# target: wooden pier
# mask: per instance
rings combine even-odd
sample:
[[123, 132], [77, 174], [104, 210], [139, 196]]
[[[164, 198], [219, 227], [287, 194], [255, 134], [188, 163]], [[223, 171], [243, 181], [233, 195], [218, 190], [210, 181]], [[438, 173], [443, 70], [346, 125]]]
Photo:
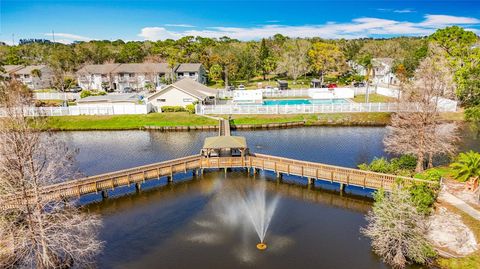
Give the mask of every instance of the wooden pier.
[[[240, 168], [245, 169], [250, 173], [256, 173], [260, 170], [271, 171], [279, 178], [288, 175], [306, 178], [308, 184], [314, 184], [318, 180], [326, 181], [339, 184], [341, 192], [347, 186], [355, 186], [375, 190], [382, 188], [388, 191], [393, 189], [396, 184], [410, 185], [415, 184], [424, 184], [433, 185], [439, 183], [413, 178], [379, 173], [330, 165], [263, 154], [249, 153], [245, 138], [230, 135], [228, 120], [221, 121], [219, 134], [224, 134], [218, 139], [207, 138], [201, 154], [190, 156], [98, 175], [68, 181], [44, 187], [40, 190], [44, 198], [53, 200], [73, 198], [88, 194], [101, 193], [103, 197], [108, 197], [108, 191], [120, 187], [135, 185], [137, 190], [141, 190], [141, 185], [144, 181], [166, 177], [168, 182], [173, 182], [175, 174], [186, 173], [192, 170], [194, 175], [204, 174], [205, 169], [224, 169], [226, 173], [229, 168]], [[11, 195], [0, 197], [0, 205], [4, 208], [14, 208], [27, 202], [20, 194], [17, 198]], [[225, 148], [217, 144], [225, 142]]]

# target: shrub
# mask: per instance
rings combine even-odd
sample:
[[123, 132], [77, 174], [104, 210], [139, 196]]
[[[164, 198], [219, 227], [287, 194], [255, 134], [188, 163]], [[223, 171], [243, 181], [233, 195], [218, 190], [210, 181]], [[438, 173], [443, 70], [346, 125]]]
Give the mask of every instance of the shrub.
[[95, 96], [104, 95], [108, 94], [104, 91], [94, 91], [84, 90], [80, 93], [80, 97], [83, 98], [85, 98], [89, 96]]
[[83, 98], [85, 98], [92, 95], [92, 92], [88, 90], [84, 90], [80, 93], [80, 97]]
[[185, 112], [187, 111], [185, 107], [179, 106], [162, 106], [161, 108], [162, 112]]
[[190, 105], [186, 105], [186, 110], [191, 114], [195, 114], [195, 105], [193, 104], [188, 104]]
[[464, 182], [472, 178], [476, 177], [480, 177], [480, 153], [471, 150], [465, 153], [460, 153], [457, 157], [455, 162], [450, 165], [454, 178], [460, 181]]
[[424, 183], [421, 183], [410, 186], [408, 190], [410, 191], [411, 198], [417, 209], [421, 214], [429, 215], [433, 210], [432, 208], [436, 200], [438, 193], [438, 188], [434, 188]]
[[381, 190], [374, 194], [375, 202], [372, 209], [368, 214], [366, 218], [368, 222], [367, 227], [361, 229], [361, 232], [372, 240], [372, 248], [384, 261], [396, 268], [403, 268], [407, 263], [412, 262], [423, 264], [429, 263], [436, 253], [425, 236], [427, 229], [426, 219], [425, 215], [419, 212], [411, 196], [410, 192], [404, 189], [397, 188], [387, 195]]
[[405, 176], [411, 176], [416, 166], [416, 157], [409, 155], [404, 155], [398, 158], [393, 158], [389, 161], [385, 158], [376, 158], [369, 164], [364, 163], [359, 165], [359, 169], [382, 173], [386, 173]]

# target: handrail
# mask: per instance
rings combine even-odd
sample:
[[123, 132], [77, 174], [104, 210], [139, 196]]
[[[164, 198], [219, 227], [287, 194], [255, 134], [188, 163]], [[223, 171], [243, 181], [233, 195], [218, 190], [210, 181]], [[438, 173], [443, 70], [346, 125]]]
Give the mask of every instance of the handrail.
[[358, 169], [342, 167], [328, 164], [305, 161], [294, 159], [264, 154], [252, 153], [251, 156], [253, 157], [257, 157], [276, 160], [289, 161], [293, 163], [296, 163], [300, 165], [305, 164], [309, 164], [315, 167], [322, 166], [327, 168], [336, 169], [347, 172], [354, 172], [373, 175], [382, 176], [397, 179], [403, 179], [411, 181], [414, 181], [422, 183], [433, 184], [433, 183], [437, 184], [438, 182], [408, 177], [396, 175], [381, 173], [371, 171], [367, 171]]

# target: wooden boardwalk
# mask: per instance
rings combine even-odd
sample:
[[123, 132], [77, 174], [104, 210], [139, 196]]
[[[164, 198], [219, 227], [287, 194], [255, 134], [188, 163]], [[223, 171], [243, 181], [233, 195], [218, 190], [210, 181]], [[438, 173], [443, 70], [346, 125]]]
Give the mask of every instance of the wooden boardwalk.
[[[307, 178], [309, 184], [314, 184], [316, 180], [322, 180], [340, 184], [341, 191], [346, 186], [354, 186], [376, 190], [382, 188], [389, 191], [399, 182], [408, 185], [417, 183], [438, 184], [434, 182], [399, 176], [377, 173], [355, 169], [285, 158], [262, 154], [250, 154], [244, 157], [207, 157], [199, 155], [194, 155], [167, 161], [122, 170], [60, 183], [44, 187], [42, 193], [45, 199], [65, 199], [79, 197], [83, 195], [102, 192], [104, 194], [113, 189], [134, 184], [139, 190], [142, 182], [166, 176], [169, 182], [173, 181], [173, 175], [179, 173], [185, 173], [192, 170], [194, 174], [202, 174], [205, 169], [217, 168], [221, 169], [234, 168], [245, 168], [251, 171], [265, 170], [275, 172], [279, 178], [283, 175], [292, 175]], [[22, 199], [9, 196], [0, 200], [3, 207], [12, 208], [25, 203]]]
[[229, 120], [225, 119], [221, 119], [220, 121], [219, 119], [219, 131], [218, 136], [231, 136], [231, 131], [230, 124]]

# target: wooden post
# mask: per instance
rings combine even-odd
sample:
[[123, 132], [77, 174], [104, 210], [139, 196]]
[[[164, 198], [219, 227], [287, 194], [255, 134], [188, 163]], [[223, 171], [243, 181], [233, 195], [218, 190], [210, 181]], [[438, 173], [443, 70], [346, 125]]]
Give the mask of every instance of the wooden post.
[[140, 192], [141, 188], [141, 184], [138, 182], [134, 184], [136, 185], [135, 186], [136, 192]]
[[307, 177], [307, 184], [310, 185], [314, 185], [315, 183], [315, 179], [310, 177]]
[[106, 190], [102, 190], [101, 195], [102, 195], [102, 199], [107, 199], [108, 197], [108, 191]]
[[344, 183], [340, 183], [340, 193], [343, 193], [345, 189], [345, 184]]
[[282, 180], [283, 178], [283, 174], [282, 173], [277, 171], [276, 174], [277, 179]]
[[167, 176], [167, 181], [168, 183], [172, 183], [173, 181], [173, 175], [169, 175], [171, 176]]

